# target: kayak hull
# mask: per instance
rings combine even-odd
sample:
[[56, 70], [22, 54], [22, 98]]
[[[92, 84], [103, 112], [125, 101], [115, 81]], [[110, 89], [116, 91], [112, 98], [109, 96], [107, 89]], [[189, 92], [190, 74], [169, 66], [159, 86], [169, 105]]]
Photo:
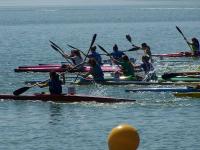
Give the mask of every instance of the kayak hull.
[[160, 77], [157, 79], [161, 82], [167, 81], [176, 82], [182, 81], [185, 82], [200, 82], [200, 78], [196, 77], [192, 77], [182, 76], [175, 76], [177, 77], [172, 77], [168, 79], [164, 80], [166, 79], [163, 79]]
[[190, 71], [186, 72], [168, 72], [170, 73], [166, 72], [162, 75], [166, 75], [167, 77], [171, 77], [182, 76], [195, 75], [200, 75], [200, 71]]
[[186, 52], [181, 52], [166, 54], [154, 54], [151, 56], [158, 57], [199, 57], [200, 55], [200, 54], [198, 55], [194, 55], [190, 52], [184, 51]]
[[125, 81], [121, 80], [115, 81], [114, 80], [112, 81], [96, 82], [92, 81], [88, 82], [67, 82], [71, 84], [82, 85], [88, 85], [96, 83], [98, 84], [105, 85], [181, 85], [185, 86], [190, 85], [196, 85], [200, 84], [200, 82], [155, 82], [157, 81], [153, 82], [155, 81], [150, 82], [144, 81]]
[[[62, 66], [37, 66], [39, 67], [34, 66], [30, 67], [32, 66], [28, 67], [19, 67], [13, 70], [16, 72], [49, 72], [53, 71], [58, 72], [64, 72], [69, 71], [65, 68], [60, 67]], [[104, 72], [113, 72], [118, 71], [121, 69], [117, 66], [103, 66], [101, 67]], [[90, 66], [84, 66], [84, 70], [83, 68], [82, 72], [88, 72], [92, 69], [91, 68]]]
[[[68, 69], [61, 66], [63, 65], [59, 64], [40, 64], [42, 65], [28, 66], [20, 66], [17, 68], [13, 70], [16, 72], [49, 72], [53, 71], [58, 72], [64, 72], [68, 71]], [[120, 66], [114, 65], [105, 65], [107, 64], [101, 66], [101, 67], [104, 73], [105, 72], [114, 72], [122, 70], [118, 67]], [[90, 66], [84, 66], [83, 70], [77, 70], [73, 72], [76, 72], [78, 71], [83, 72], [88, 72], [92, 69], [91, 68]], [[140, 66], [141, 65], [136, 65], [134, 66], [136, 71], [141, 71]], [[69, 72], [71, 72], [70, 70]]]
[[110, 82], [111, 81], [115, 82], [118, 83], [116, 82], [127, 81], [134, 81], [136, 80], [135, 77], [131, 76], [120, 76], [120, 77], [116, 79], [117, 78], [112, 77], [108, 77], [104, 78], [104, 81], [94, 81], [93, 78], [89, 77], [85, 78], [79, 78], [81, 79], [77, 81], [76, 84], [80, 85], [93, 84], [95, 82], [101, 84], [105, 84]]
[[18, 96], [6, 94], [0, 94], [0, 99], [7, 100], [34, 100], [49, 101], [65, 103], [80, 102], [90, 102], [107, 103], [114, 103], [129, 102], [133, 102], [136, 100], [130, 100], [121, 98], [103, 97], [90, 96], [82, 95], [63, 95], [65, 94], [59, 95], [42, 94], [28, 95], [20, 95]]
[[184, 93], [175, 93], [173, 94], [177, 97], [189, 97], [196, 98], [200, 98], [200, 92], [188, 92]]
[[132, 89], [124, 90], [127, 92], [200, 92], [200, 89], [191, 88], [185, 87], [181, 87], [179, 88], [144, 88]]

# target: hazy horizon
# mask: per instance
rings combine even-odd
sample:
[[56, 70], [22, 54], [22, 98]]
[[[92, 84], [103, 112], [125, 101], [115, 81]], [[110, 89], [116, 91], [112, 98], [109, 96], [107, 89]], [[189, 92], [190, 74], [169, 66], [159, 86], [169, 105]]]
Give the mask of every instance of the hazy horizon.
[[188, 4], [194, 4], [194, 7], [197, 2], [199, 5], [199, 1], [197, 0], [190, 0], [192, 1], [184, 0], [100, 0], [102, 1], [98, 0], [33, 0], [0, 0], [0, 6], [82, 6], [101, 5], [151, 5], [156, 6], [157, 4], [168, 5], [173, 6], [173, 4], [176, 5]]

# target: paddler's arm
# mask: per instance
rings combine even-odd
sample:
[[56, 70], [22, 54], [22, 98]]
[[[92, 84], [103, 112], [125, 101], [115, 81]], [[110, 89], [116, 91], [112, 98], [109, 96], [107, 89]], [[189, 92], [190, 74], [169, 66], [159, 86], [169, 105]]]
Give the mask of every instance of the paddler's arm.
[[37, 83], [37, 85], [41, 88], [47, 87], [48, 85], [48, 80], [47, 82], [41, 83]]
[[193, 45], [193, 43], [188, 41], [186, 41], [189, 45]]
[[67, 59], [71, 59], [71, 58], [68, 54], [64, 53], [63, 52], [63, 57]]
[[122, 52], [130, 51], [134, 51], [141, 50], [141, 48], [139, 47], [134, 45], [134, 47], [130, 49], [124, 51]]

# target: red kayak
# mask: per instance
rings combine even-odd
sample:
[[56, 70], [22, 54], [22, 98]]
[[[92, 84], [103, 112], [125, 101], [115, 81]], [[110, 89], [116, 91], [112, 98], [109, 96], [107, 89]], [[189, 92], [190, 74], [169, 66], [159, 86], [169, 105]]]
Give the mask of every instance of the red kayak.
[[[16, 72], [49, 72], [53, 71], [58, 72], [64, 72], [69, 70], [67, 68], [63, 68], [61, 64], [44, 64], [44, 65], [28, 66], [20, 66], [17, 68], [13, 70]], [[115, 72], [120, 70], [120, 68], [119, 67], [115, 65], [115, 66], [108, 65], [105, 65], [101, 66], [101, 67], [104, 73], [105, 72]], [[84, 66], [84, 70], [83, 68], [82, 72], [89, 72], [91, 68], [90, 66]], [[140, 71], [139, 65], [135, 65], [136, 71]]]
[[199, 57], [200, 55], [200, 54], [196, 55], [194, 55], [190, 52], [186, 52], [188, 51], [184, 52], [180, 52], [167, 54], [154, 54], [151, 56], [160, 57]]
[[[59, 72], [64, 72], [68, 70], [66, 68], [62, 68], [61, 64], [60, 66], [45, 66], [41, 65], [39, 66], [28, 66], [30, 67], [26, 66], [26, 67], [21, 66], [13, 70], [16, 72], [48, 72], [52, 71]], [[113, 72], [118, 71], [121, 69], [117, 66], [103, 66], [101, 67], [104, 72]], [[84, 66], [83, 72], [89, 72], [91, 68], [90, 66]]]
[[7, 100], [31, 100], [35, 101], [37, 100], [46, 101], [59, 102], [64, 103], [81, 102], [90, 102], [107, 103], [114, 103], [131, 102], [135, 102], [135, 100], [124, 99], [122, 98], [104, 97], [91, 96], [85, 95], [63, 95], [65, 94], [59, 95], [42, 94], [28, 95], [22, 95], [18, 96], [6, 94], [0, 94], [0, 99]]
[[39, 68], [42, 67], [40, 68], [49, 67], [60, 67], [63, 65], [61, 64], [38, 64], [40, 65], [27, 66], [29, 65], [21, 66], [17, 67], [20, 68]]

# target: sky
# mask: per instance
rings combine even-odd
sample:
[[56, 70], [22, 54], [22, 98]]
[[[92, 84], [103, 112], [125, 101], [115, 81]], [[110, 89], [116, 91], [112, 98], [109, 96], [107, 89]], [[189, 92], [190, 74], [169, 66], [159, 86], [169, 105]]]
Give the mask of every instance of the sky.
[[[52, 6], [59, 5], [63, 6], [63, 5], [67, 6], [86, 5], [139, 5], [137, 4], [142, 5], [155, 4], [155, 5], [160, 2], [168, 4], [169, 3], [184, 3], [189, 1], [187, 0], [0, 0], [0, 6], [45, 6], [43, 5], [48, 6], [48, 5]], [[199, 1], [197, 0], [189, 0], [192, 1]]]

